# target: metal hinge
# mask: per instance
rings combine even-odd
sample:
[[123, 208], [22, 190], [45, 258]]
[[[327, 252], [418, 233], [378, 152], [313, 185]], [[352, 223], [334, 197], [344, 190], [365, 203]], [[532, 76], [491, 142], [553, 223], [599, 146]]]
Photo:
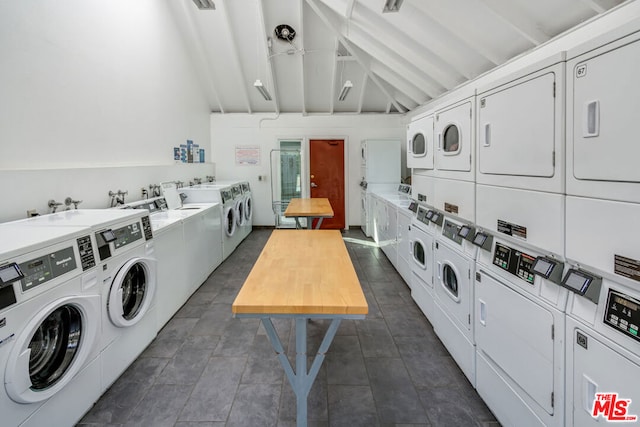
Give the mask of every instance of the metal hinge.
[[551, 339], [554, 340], [555, 336], [555, 326], [553, 325], [551, 325]]
[[468, 324], [471, 324], [471, 321], [470, 314], [468, 314]]
[[556, 84], [554, 81], [553, 86], [553, 96], [555, 99], [556, 95]]
[[468, 269], [468, 278], [471, 279], [470, 269], [469, 271]]
[[552, 153], [552, 167], [555, 167], [556, 156], [556, 152], [554, 150]]
[[554, 392], [552, 392], [551, 395], [551, 406], [553, 409], [554, 405]]

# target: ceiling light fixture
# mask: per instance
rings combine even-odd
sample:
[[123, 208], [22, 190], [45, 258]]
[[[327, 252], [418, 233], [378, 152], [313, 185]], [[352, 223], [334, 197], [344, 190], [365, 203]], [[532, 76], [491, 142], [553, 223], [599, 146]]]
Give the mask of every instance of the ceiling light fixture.
[[259, 91], [266, 101], [270, 101], [272, 100], [271, 96], [267, 90], [263, 85], [261, 81], [262, 80], [257, 79], [254, 83], [254, 87]]
[[403, 1], [404, 0], [386, 0], [384, 6], [383, 13], [394, 12], [399, 12], [400, 6], [402, 5]]
[[215, 5], [212, 0], [193, 0], [194, 3], [199, 9], [204, 10], [215, 10]]
[[350, 80], [346, 80], [342, 88], [338, 97], [339, 102], [340, 101], [344, 101], [349, 92], [353, 86], [352, 82]]

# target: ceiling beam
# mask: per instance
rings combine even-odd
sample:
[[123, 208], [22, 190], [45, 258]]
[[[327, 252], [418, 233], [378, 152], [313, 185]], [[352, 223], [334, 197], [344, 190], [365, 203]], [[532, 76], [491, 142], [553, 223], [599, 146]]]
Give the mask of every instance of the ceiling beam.
[[[306, 102], [306, 96], [305, 73], [305, 55], [304, 53], [300, 55], [301, 73], [301, 110], [303, 115], [307, 115]], [[299, 31], [296, 33], [299, 37], [300, 45], [300, 49], [304, 50], [305, 43], [304, 42], [304, 0], [299, 0]]]
[[362, 82], [362, 86], [360, 94], [360, 97], [358, 105], [358, 109], [357, 113], [360, 114], [362, 113], [362, 109], [364, 104], [364, 100], [367, 86], [368, 78], [366, 71], [363, 71], [363, 75], [361, 80]]
[[512, 0], [479, 0], [484, 6], [520, 35], [536, 46], [541, 44], [549, 40], [550, 36], [546, 34], [540, 29], [536, 22], [534, 22], [524, 13], [520, 9]]
[[219, 2], [218, 8], [221, 9], [224, 17], [227, 28], [228, 40], [231, 45], [231, 49], [233, 53], [232, 61], [238, 71], [236, 75], [241, 80], [242, 96], [244, 99], [248, 114], [253, 114], [248, 91], [248, 81], [244, 73], [239, 56], [237, 46], [234, 35], [234, 31], [232, 31], [232, 27], [226, 6], [224, 2]]
[[412, 99], [417, 104], [422, 104], [435, 96], [427, 96], [411, 83], [405, 80], [400, 76], [399, 76], [388, 66], [383, 63], [375, 61], [371, 63], [371, 68], [372, 72], [395, 88], [399, 92], [403, 93], [408, 98]]
[[358, 7], [353, 19], [349, 21], [349, 29], [348, 38], [353, 38], [355, 28], [365, 33], [372, 43], [376, 43], [380, 50], [387, 50], [389, 54], [395, 56], [397, 61], [403, 64], [405, 68], [410, 68], [423, 75], [427, 79], [431, 79], [440, 86], [446, 88], [452, 88], [472, 76], [459, 70], [465, 66], [461, 64], [454, 66], [442, 59], [442, 56], [437, 54], [403, 34], [402, 30], [393, 26], [394, 31], [388, 30], [391, 26], [389, 21], [379, 18], [379, 14], [372, 13], [369, 9]]
[[347, 19], [351, 19], [352, 15], [356, 0], [348, 0], [347, 3], [346, 9], [346, 13], [345, 15]]
[[334, 31], [340, 42], [356, 60], [367, 73], [367, 76], [376, 84], [389, 100], [391, 102], [392, 102], [399, 112], [403, 113], [407, 111], [398, 104], [389, 92], [381, 83], [374, 74], [370, 72], [368, 68], [363, 63], [362, 59], [357, 55], [347, 39], [343, 36], [341, 31], [333, 23], [321, 9], [315, 0], [306, 0], [307, 4], [311, 7], [316, 14], [325, 24], [329, 28]]
[[280, 109], [277, 86], [273, 66], [271, 55], [271, 48], [272, 44], [267, 36], [265, 18], [263, 3], [264, 0], [257, 0], [257, 6], [259, 18], [258, 20], [259, 30], [258, 28], [259, 34], [263, 35], [263, 39], [262, 47], [263, 45], [267, 66], [267, 77], [273, 89], [272, 98], [275, 108], [275, 112], [278, 116], [280, 113]]
[[[409, 21], [423, 27], [416, 31], [405, 28], [406, 32], [411, 35], [422, 34], [426, 32], [425, 28], [435, 32], [444, 40], [457, 40], [462, 44], [494, 65], [502, 64], [509, 59], [477, 39], [468, 26], [460, 25], [454, 11], [454, 13], [449, 12], [450, 8], [445, 7], [443, 3], [418, 1], [403, 5], [403, 12], [416, 17], [415, 21]], [[430, 39], [421, 36], [419, 42]], [[446, 26], [441, 23], [446, 22]]]
[[605, 6], [605, 5], [604, 1], [600, 0], [580, 0], [581, 2], [586, 4], [587, 5], [592, 9], [598, 13], [602, 13], [609, 9]]

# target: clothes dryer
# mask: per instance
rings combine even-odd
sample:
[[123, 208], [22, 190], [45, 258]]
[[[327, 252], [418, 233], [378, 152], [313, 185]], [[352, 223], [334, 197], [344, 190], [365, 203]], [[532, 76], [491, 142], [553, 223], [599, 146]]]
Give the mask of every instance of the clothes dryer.
[[474, 130], [475, 110], [475, 100], [473, 91], [463, 94], [458, 94], [459, 98], [451, 103], [438, 108], [435, 113], [434, 126], [434, 132], [436, 144], [435, 157], [435, 175], [442, 178], [455, 179], [473, 182], [475, 178], [475, 134]]
[[3, 385], [0, 389], [0, 411], [3, 425], [12, 426], [73, 425], [89, 410], [101, 394], [100, 369], [101, 297], [97, 274], [97, 261], [90, 235], [92, 231], [85, 227], [30, 227], [23, 224], [8, 223], [0, 225], [0, 370]]
[[407, 126], [407, 167], [414, 169], [433, 170], [434, 166], [434, 118], [432, 113], [429, 113], [413, 119]]
[[80, 226], [90, 227], [92, 232], [92, 243], [96, 249], [102, 300], [102, 332], [100, 336], [102, 375], [102, 389], [106, 390], [142, 352], [155, 337], [157, 332], [156, 295], [157, 264], [154, 255], [153, 235], [149, 215], [146, 210], [123, 209], [84, 209], [65, 211], [24, 220], [24, 223], [34, 226], [49, 226], [54, 225], [59, 227]]
[[484, 231], [478, 234], [477, 241], [484, 248], [479, 250], [475, 276], [475, 306], [473, 323], [476, 348], [476, 389], [480, 395], [502, 425], [539, 425], [560, 427], [564, 425], [564, 350], [565, 344], [564, 331], [567, 290], [560, 285], [564, 267], [562, 258], [557, 255], [516, 244], [496, 234], [489, 245], [483, 245], [489, 237]]
[[441, 232], [435, 236], [434, 257], [435, 261], [434, 270], [434, 284], [435, 308], [432, 322], [434, 330], [459, 366], [472, 385], [475, 385], [475, 347], [473, 333], [473, 301], [474, 297], [473, 280], [477, 247], [471, 243], [473, 226], [450, 217], [444, 217]]
[[560, 194], [564, 193], [564, 158], [565, 150], [564, 137], [565, 53], [561, 52], [528, 67], [478, 90], [477, 101], [478, 128], [477, 165], [476, 181], [481, 184], [548, 192]]
[[636, 71], [640, 62], [640, 20], [635, 20], [585, 44], [567, 52], [567, 153], [566, 194], [571, 195], [640, 203], [640, 171], [637, 160], [640, 155], [640, 147], [637, 143], [637, 128], [640, 93]]

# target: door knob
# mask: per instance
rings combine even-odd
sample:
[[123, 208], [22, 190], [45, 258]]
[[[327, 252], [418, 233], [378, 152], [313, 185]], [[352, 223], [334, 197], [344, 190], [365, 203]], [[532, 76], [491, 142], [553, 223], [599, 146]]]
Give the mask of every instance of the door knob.
[[312, 188], [316, 188], [319, 186], [313, 182], [310, 183], [312, 184], [310, 184]]

